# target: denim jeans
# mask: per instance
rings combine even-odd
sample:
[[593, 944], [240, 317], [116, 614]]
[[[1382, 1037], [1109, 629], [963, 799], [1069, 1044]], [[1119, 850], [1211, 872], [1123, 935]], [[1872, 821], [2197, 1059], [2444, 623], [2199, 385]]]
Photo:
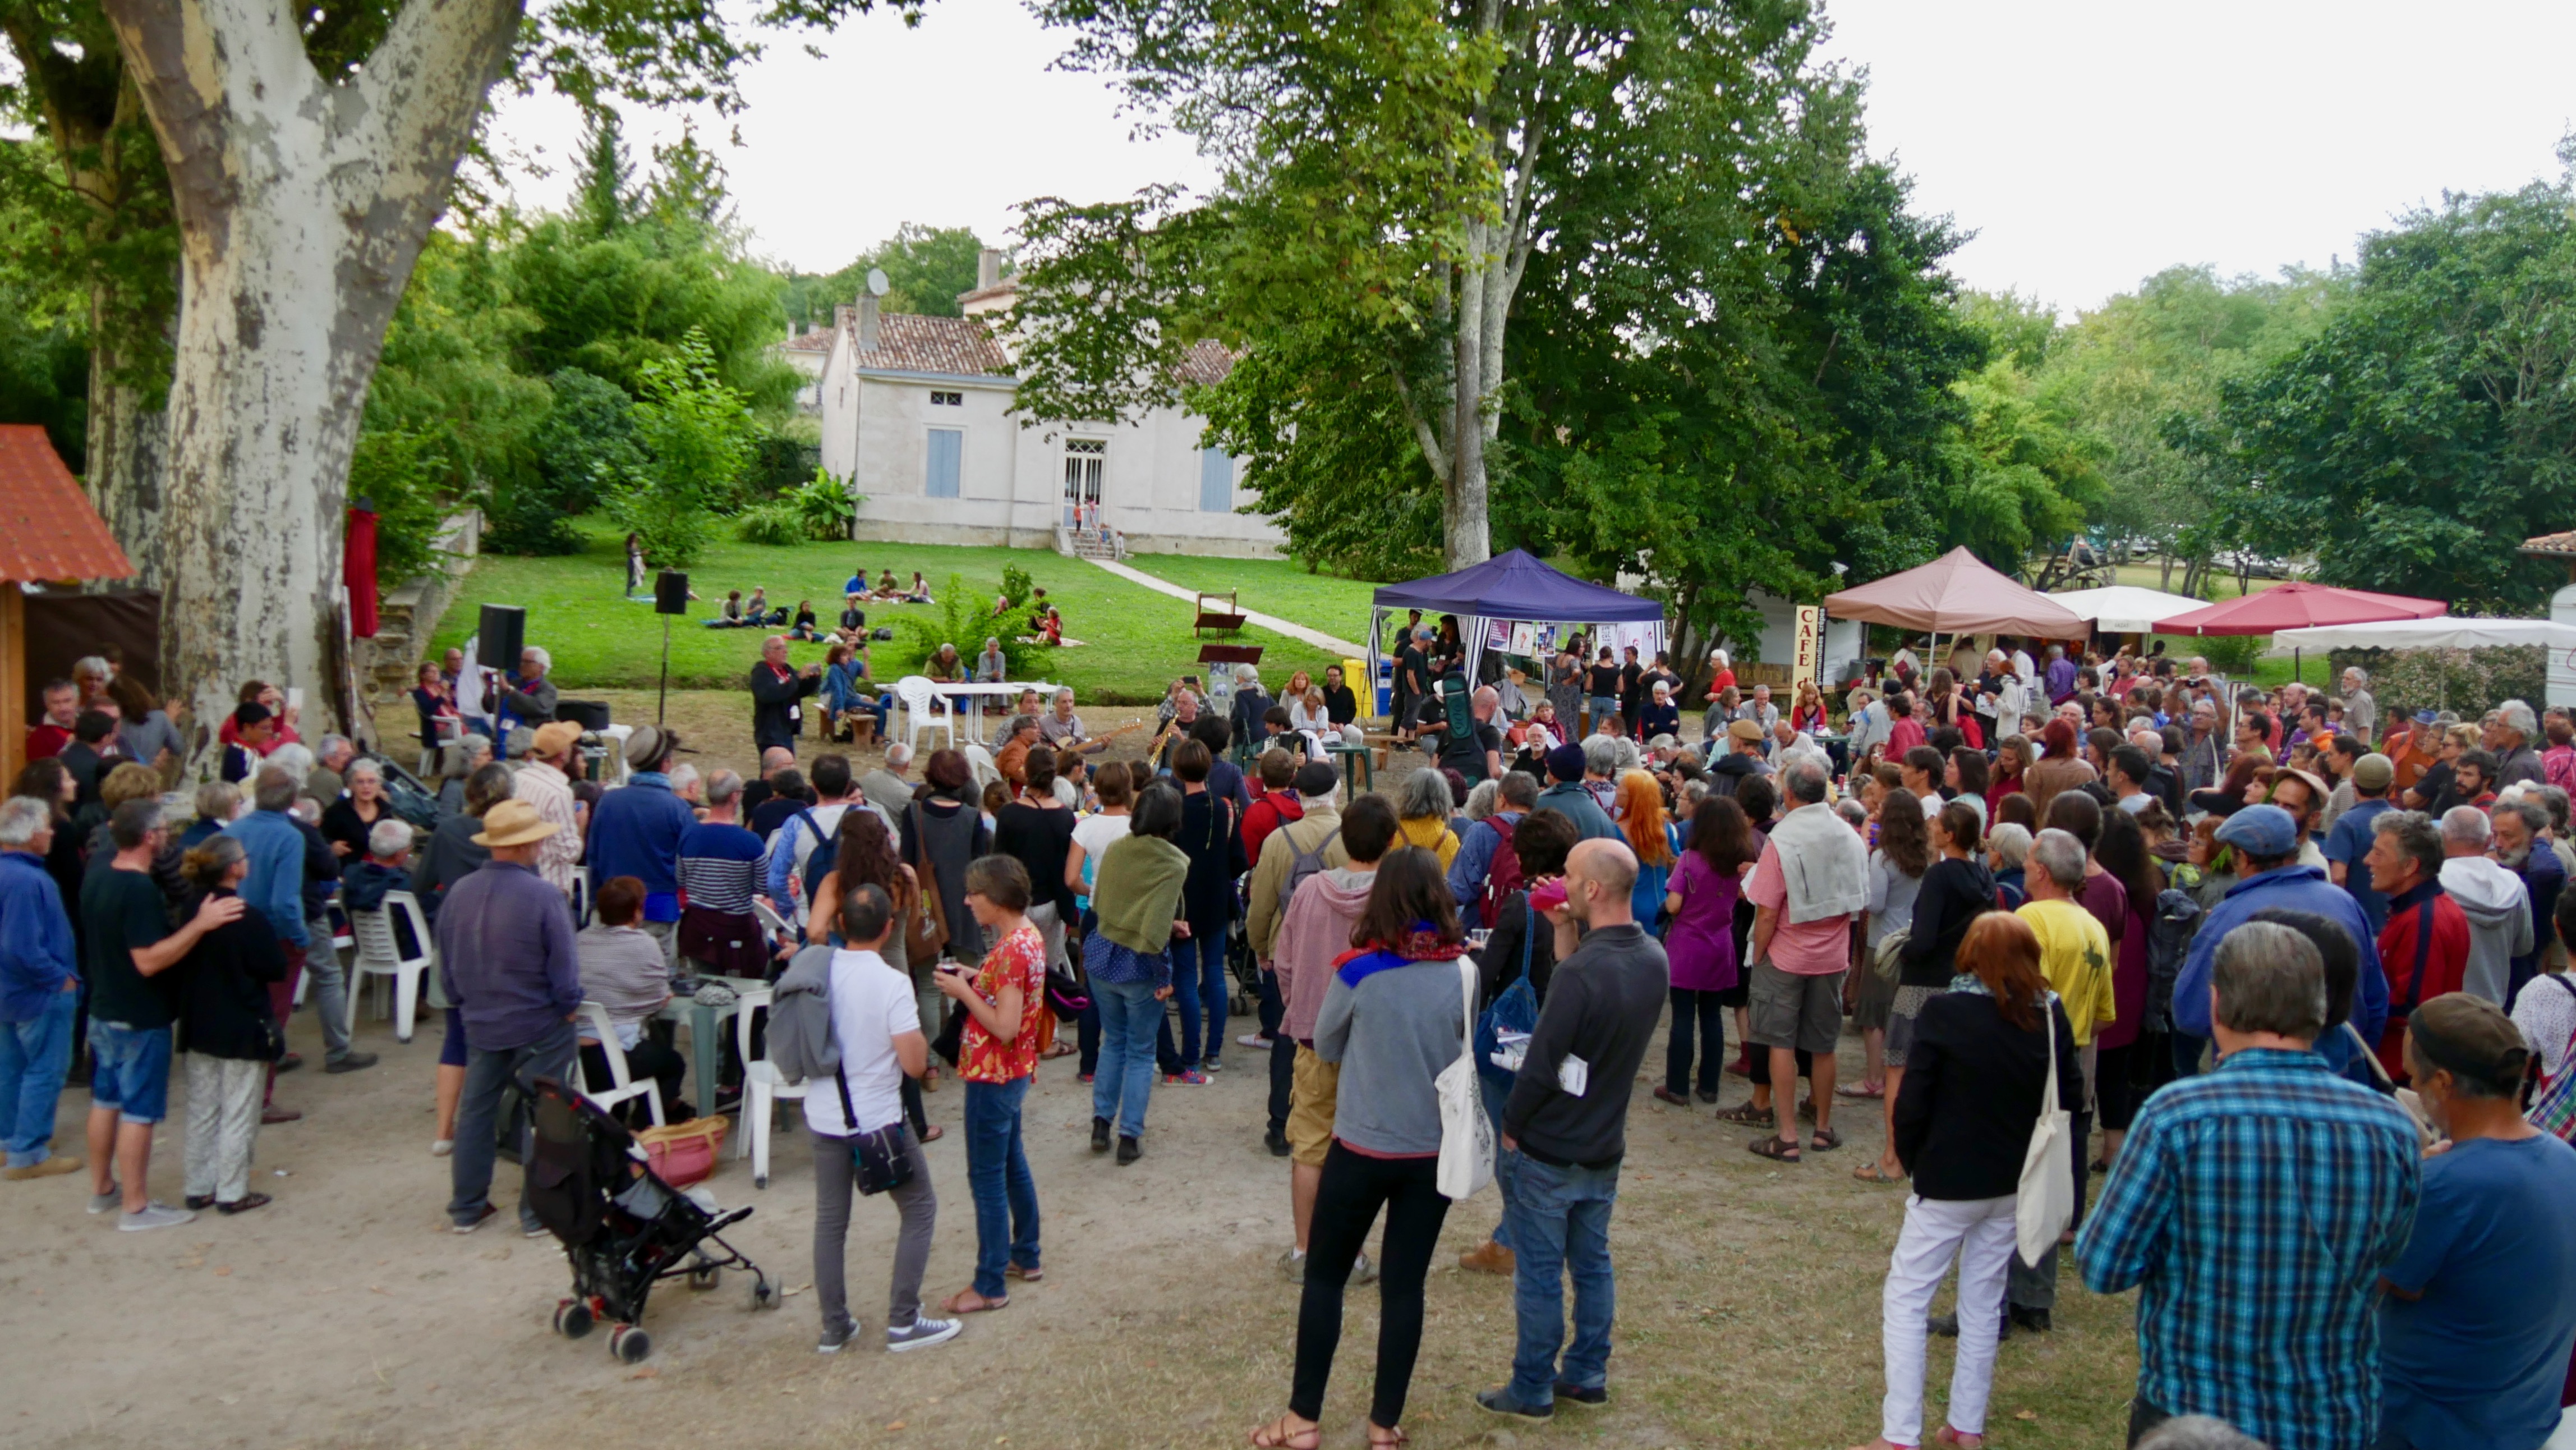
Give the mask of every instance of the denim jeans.
[[332, 928], [326, 916], [308, 919], [306, 926], [308, 939], [302, 963], [303, 970], [313, 978], [313, 990], [308, 994], [315, 1006], [324, 1041], [326, 1062], [338, 1062], [350, 1052], [351, 1011], [346, 971], [333, 944]]
[[8, 1168], [32, 1167], [51, 1157], [50, 1143], [72, 1044], [72, 1026], [79, 999], [78, 991], [56, 990], [34, 1020], [0, 1025], [0, 1129]]
[[1496, 1147], [1495, 1183], [1500, 1195], [1501, 1217], [1492, 1235], [1493, 1241], [1508, 1248], [1513, 1246], [1512, 1225], [1517, 1192], [1514, 1177], [1515, 1170], [1524, 1159], [1521, 1153], [1503, 1146], [1502, 1120], [1511, 1085], [1480, 1071], [1477, 1077], [1483, 1107], [1493, 1127]]
[[1701, 1092], [1713, 1094], [1718, 1090], [1724, 1054], [1724, 1008], [1718, 1003], [1718, 991], [1670, 987], [1671, 1018], [1666, 1057], [1666, 1089], [1677, 1095], [1688, 1095], [1693, 1087], [1694, 1037], [1699, 1039], [1697, 1086]]
[[[1558, 1380], [1583, 1388], [1604, 1387], [1614, 1313], [1614, 1283], [1607, 1235], [1618, 1186], [1619, 1168], [1557, 1167], [1523, 1155], [1516, 1172], [1512, 1245], [1516, 1254], [1515, 1299], [1518, 1334], [1510, 1394], [1524, 1405], [1550, 1405]], [[1574, 1285], [1573, 1338], [1559, 1367], [1558, 1352], [1565, 1339], [1564, 1282], [1570, 1276]]]
[[1259, 1035], [1266, 1037], [1276, 1037], [1284, 1012], [1284, 1003], [1280, 995], [1275, 972], [1264, 970], [1259, 973], [1258, 1010]]
[[[504, 1087], [515, 1079], [523, 1092], [533, 1094], [535, 1078], [548, 1077], [570, 1083], [577, 1052], [577, 1034], [572, 1022], [557, 1022], [533, 1042], [515, 1048], [494, 1050], [469, 1046], [467, 1076], [460, 1100], [451, 1163], [451, 1195], [448, 1212], [452, 1222], [462, 1227], [478, 1222], [489, 1199], [497, 1152], [498, 1113]], [[541, 1227], [527, 1199], [523, 1181], [519, 1212], [522, 1227], [531, 1230]], [[524, 1163], [527, 1139], [524, 1127], [520, 1138]]]
[[1004, 1268], [1014, 1263], [1025, 1269], [1040, 1268], [1039, 1245], [1040, 1217], [1034, 1181], [1023, 1150], [1022, 1108], [1031, 1080], [1023, 1076], [1003, 1084], [966, 1081], [964, 1122], [970, 1188], [976, 1212], [977, 1263], [973, 1286], [978, 1295], [995, 1299], [1006, 1297]]
[[1154, 1041], [1156, 1029], [1164, 1020], [1163, 1007], [1151, 982], [1113, 983], [1094, 978], [1089, 987], [1101, 1020], [1098, 1064], [1093, 1083], [1093, 1117], [1114, 1120], [1120, 1137], [1140, 1138], [1156, 1069]]
[[1177, 1062], [1183, 1070], [1199, 1067], [1204, 1057], [1220, 1057], [1227, 1010], [1228, 987], [1225, 969], [1225, 922], [1220, 920], [1212, 924], [1192, 923], [1192, 936], [1172, 939], [1170, 950], [1175, 991], [1181, 1018], [1181, 1036], [1177, 1053], [1170, 1052], [1168, 1040], [1163, 1043], [1166, 1063]]

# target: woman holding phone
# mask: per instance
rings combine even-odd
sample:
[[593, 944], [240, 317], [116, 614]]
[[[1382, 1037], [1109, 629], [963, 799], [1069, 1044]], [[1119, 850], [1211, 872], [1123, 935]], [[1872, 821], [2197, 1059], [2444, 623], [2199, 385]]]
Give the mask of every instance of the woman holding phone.
[[960, 965], [943, 963], [935, 979], [940, 991], [966, 1010], [957, 1063], [964, 1086], [968, 1171], [977, 1219], [977, 1263], [973, 1286], [947, 1299], [944, 1308], [953, 1315], [1007, 1308], [1006, 1277], [1036, 1283], [1041, 1277], [1039, 1204], [1023, 1145], [1022, 1110], [1036, 1067], [1043, 1025], [1046, 951], [1042, 935], [1026, 918], [1033, 891], [1024, 865], [1010, 856], [985, 855], [971, 862], [965, 876], [965, 904], [992, 947], [971, 975]]

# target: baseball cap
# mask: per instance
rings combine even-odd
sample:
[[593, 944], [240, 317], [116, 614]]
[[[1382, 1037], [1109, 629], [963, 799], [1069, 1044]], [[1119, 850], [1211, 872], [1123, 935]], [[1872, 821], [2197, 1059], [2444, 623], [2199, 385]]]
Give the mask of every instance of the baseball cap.
[[2232, 814], [2214, 835], [2217, 842], [2235, 847], [2253, 857], [2270, 859], [2291, 855], [2298, 849], [2296, 823], [2288, 811], [2278, 806], [2263, 804], [2244, 808]]
[[1557, 781], [1566, 782], [1580, 781], [1584, 773], [1584, 754], [1580, 745], [1568, 743], [1556, 747], [1547, 754], [1547, 765], [1550, 776]]
[[1333, 792], [1340, 784], [1340, 773], [1328, 762], [1310, 761], [1298, 769], [1292, 779], [1292, 786], [1299, 796], [1307, 798], [1319, 798]]
[[2393, 786], [2394, 762], [2384, 754], [2373, 752], [2363, 755], [2355, 764], [2352, 777], [2357, 790], [2383, 791]]
[[2489, 1085], [2507, 1086], [2522, 1078], [2530, 1055], [2523, 1033], [2500, 1008], [2463, 991], [2441, 995], [2419, 1005], [2410, 1017], [2410, 1029], [2417, 1047], [2429, 1064], [2452, 1071], [2456, 1076]]

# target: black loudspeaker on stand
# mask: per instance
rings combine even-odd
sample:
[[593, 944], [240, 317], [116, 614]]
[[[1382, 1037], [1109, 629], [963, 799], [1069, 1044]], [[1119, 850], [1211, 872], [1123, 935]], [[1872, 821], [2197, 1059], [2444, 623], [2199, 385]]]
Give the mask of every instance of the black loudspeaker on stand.
[[524, 649], [526, 609], [518, 606], [486, 604], [480, 608], [477, 650], [478, 662], [485, 668], [505, 672], [516, 671]]
[[672, 617], [687, 614], [690, 596], [688, 576], [684, 572], [665, 570], [658, 574], [655, 589], [655, 609], [664, 619], [665, 631], [660, 684], [657, 694], [656, 726], [663, 724], [667, 699], [668, 660]]

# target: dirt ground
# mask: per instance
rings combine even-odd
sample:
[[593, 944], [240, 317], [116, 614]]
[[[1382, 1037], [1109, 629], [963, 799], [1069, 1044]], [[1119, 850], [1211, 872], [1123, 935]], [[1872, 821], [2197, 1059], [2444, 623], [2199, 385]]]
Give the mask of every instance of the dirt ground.
[[[307, 1117], [260, 1134], [255, 1179], [277, 1202], [255, 1214], [132, 1236], [83, 1213], [87, 1174], [0, 1187], [0, 1360], [15, 1391], [0, 1410], [0, 1446], [629, 1446], [1208, 1447], [1232, 1445], [1285, 1404], [1298, 1295], [1272, 1268], [1289, 1239], [1286, 1165], [1261, 1147], [1266, 1077], [1257, 1054], [1228, 1045], [1229, 1067], [1208, 1087], [1156, 1087], [1141, 1163], [1122, 1169], [1086, 1150], [1090, 1100], [1069, 1059], [1045, 1063], [1027, 1107], [1028, 1149], [1041, 1195], [1047, 1277], [948, 1346], [896, 1359], [874, 1350], [896, 1220], [889, 1205], [861, 1202], [848, 1249], [854, 1306], [869, 1332], [837, 1358], [814, 1355], [811, 1157], [793, 1108], [782, 1120], [767, 1190], [732, 1156], [708, 1185], [725, 1205], [756, 1204], [734, 1241], [793, 1291], [779, 1312], [752, 1312], [741, 1276], [704, 1295], [666, 1285], [646, 1317], [656, 1348], [641, 1369], [612, 1361], [602, 1335], [567, 1343], [547, 1327], [568, 1278], [554, 1244], [519, 1238], [508, 1214], [470, 1238], [445, 1233], [448, 1162], [430, 1156], [435, 1031], [401, 1045], [385, 1020], [362, 1015], [359, 1044], [384, 1056], [370, 1072], [326, 1077], [311, 1015], [299, 1013], [289, 1036], [314, 1065], [281, 1081], [280, 1097]], [[1493, 1420], [1467, 1397], [1507, 1376], [1514, 1328], [1509, 1283], [1454, 1267], [1500, 1211], [1492, 1190], [1452, 1211], [1429, 1286], [1429, 1318], [1405, 1424], [1418, 1446], [1838, 1447], [1867, 1441], [1877, 1428], [1879, 1285], [1902, 1211], [1902, 1192], [1850, 1179], [1881, 1143], [1875, 1103], [1838, 1109], [1846, 1147], [1785, 1167], [1746, 1154], [1747, 1131], [1651, 1101], [1640, 1078], [1613, 1244], [1621, 1293], [1609, 1408], [1534, 1425]], [[2135, 1368], [2130, 1303], [2086, 1295], [2069, 1271], [2054, 1333], [2004, 1345], [1991, 1428], [2001, 1447], [2117, 1445]], [[940, 1298], [969, 1282], [974, 1234], [953, 1084], [927, 1100], [949, 1137], [928, 1150], [942, 1207], [926, 1292]], [[1354, 1291], [1325, 1418], [1328, 1447], [1361, 1445], [1377, 1313], [1373, 1291]], [[720, 697], [674, 697], [670, 718], [723, 764], [748, 756], [748, 710]], [[157, 1198], [180, 1198], [179, 1092], [151, 1176]], [[62, 1140], [76, 1143], [88, 1102], [76, 1089], [62, 1099]], [[1934, 1340], [1932, 1405], [1942, 1402], [1949, 1342]], [[1857, 1039], [1845, 1039], [1845, 1080], [1858, 1071]], [[1748, 1090], [1726, 1078], [1726, 1106]]]

